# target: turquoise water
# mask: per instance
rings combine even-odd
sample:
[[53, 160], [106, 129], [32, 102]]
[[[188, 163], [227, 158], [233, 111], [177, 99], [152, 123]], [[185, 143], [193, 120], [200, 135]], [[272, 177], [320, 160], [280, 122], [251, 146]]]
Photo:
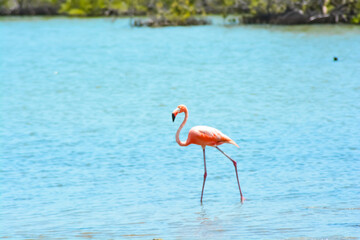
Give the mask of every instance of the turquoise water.
[[[130, 28], [128, 19], [79, 19], [5, 18], [0, 21], [1, 157], [0, 183], [1, 189], [0, 209], [1, 213], [0, 236], [12, 239], [84, 239], [290, 239], [324, 238], [332, 239], [360, 239], [360, 28], [353, 26], [301, 26], [295, 27], [243, 26], [225, 27], [220, 24], [198, 27]], [[183, 118], [180, 114], [173, 124], [170, 113], [180, 104], [186, 104], [189, 110], [189, 120], [180, 136], [185, 141], [188, 129], [199, 124], [217, 128], [237, 142], [241, 146], [221, 145], [221, 149], [238, 161], [239, 177], [245, 200], [241, 205], [232, 163], [214, 148], [206, 148], [208, 174], [202, 206], [200, 200], [203, 177], [202, 147], [191, 145], [183, 149], [175, 141], [175, 134]]]

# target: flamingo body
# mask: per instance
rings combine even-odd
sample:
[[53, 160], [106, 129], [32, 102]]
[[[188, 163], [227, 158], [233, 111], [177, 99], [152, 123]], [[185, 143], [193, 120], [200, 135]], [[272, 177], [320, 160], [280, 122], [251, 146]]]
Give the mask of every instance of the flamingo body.
[[225, 143], [229, 143], [239, 147], [233, 140], [223, 133], [217, 129], [211, 127], [205, 126], [196, 126], [192, 128], [191, 128], [188, 135], [188, 140], [186, 141], [190, 144], [195, 144], [203, 146], [203, 147], [208, 146], [215, 147]]
[[205, 150], [206, 146], [210, 146], [216, 148], [222, 153], [230, 160], [231, 160], [235, 168], [236, 176], [239, 189], [240, 193], [240, 197], [242, 204], [245, 199], [242, 194], [239, 181], [237, 169], [237, 165], [236, 161], [231, 158], [218, 147], [220, 145], [226, 143], [232, 144], [239, 147], [232, 139], [227, 136], [217, 129], [211, 127], [205, 126], [197, 126], [190, 129], [186, 142], [182, 142], [179, 137], [181, 129], [183, 128], [188, 118], [188, 111], [185, 105], [180, 105], [172, 112], [172, 116], [173, 122], [178, 114], [183, 112], [185, 113], [185, 117], [182, 123], [177, 131], [175, 139], [177, 143], [181, 146], [187, 146], [191, 144], [201, 145], [203, 150], [204, 164], [204, 177], [201, 196], [200, 200], [202, 204], [202, 202], [205, 183], [207, 175], [206, 165]]

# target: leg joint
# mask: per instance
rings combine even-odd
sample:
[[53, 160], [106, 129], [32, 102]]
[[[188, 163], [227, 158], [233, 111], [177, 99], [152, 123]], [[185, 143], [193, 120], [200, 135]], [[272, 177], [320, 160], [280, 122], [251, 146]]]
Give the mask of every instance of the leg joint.
[[234, 166], [237, 167], [237, 162], [234, 160], [232, 160]]

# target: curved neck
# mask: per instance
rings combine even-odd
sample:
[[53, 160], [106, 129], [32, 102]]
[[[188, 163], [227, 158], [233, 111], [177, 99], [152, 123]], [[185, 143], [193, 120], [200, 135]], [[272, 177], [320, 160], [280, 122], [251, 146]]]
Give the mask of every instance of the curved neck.
[[186, 141], [187, 142], [182, 142], [179, 137], [180, 133], [180, 132], [184, 126], [188, 118], [188, 112], [186, 108], [184, 112], [185, 113], [185, 117], [182, 123], [177, 131], [176, 136], [176, 142], [181, 146], [186, 146], [190, 144]]

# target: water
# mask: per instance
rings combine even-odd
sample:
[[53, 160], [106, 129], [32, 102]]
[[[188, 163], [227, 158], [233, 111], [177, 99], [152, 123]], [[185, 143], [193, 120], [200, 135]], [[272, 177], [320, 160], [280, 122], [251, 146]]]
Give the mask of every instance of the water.
[[[220, 24], [198, 27], [130, 28], [128, 19], [84, 19], [4, 18], [0, 21], [1, 135], [1, 199], [0, 203], [1, 219], [0, 236], [15, 239], [84, 239], [288, 239], [327, 238], [331, 239], [360, 238], [360, 28], [355, 26], [303, 26], [293, 27], [243, 26], [225, 27]], [[204, 203], [200, 206], [200, 196], [203, 178], [202, 148], [194, 145], [183, 148], [175, 143], [175, 133], [183, 118], [180, 114], [173, 124], [170, 113], [180, 104], [186, 104], [189, 110], [189, 120], [181, 134], [184, 141], [191, 126], [206, 125], [217, 128], [235, 140], [240, 146], [222, 145], [221, 149], [238, 161], [239, 178], [246, 201], [241, 205], [233, 164], [214, 148], [206, 148], [208, 174], [204, 195]]]

